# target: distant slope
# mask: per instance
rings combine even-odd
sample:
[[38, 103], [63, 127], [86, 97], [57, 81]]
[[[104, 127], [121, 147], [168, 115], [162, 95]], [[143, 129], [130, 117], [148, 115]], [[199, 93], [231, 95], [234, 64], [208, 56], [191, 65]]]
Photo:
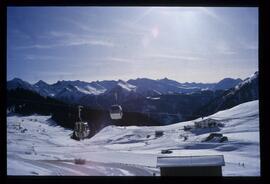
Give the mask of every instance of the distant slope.
[[[54, 120], [61, 126], [67, 128], [74, 129], [74, 123], [79, 120], [78, 115], [78, 110], [77, 105], [69, 104], [50, 97], [45, 97], [35, 92], [21, 88], [15, 88], [17, 89], [7, 90], [7, 111], [24, 115], [40, 114], [41, 115], [51, 115], [53, 120]], [[92, 131], [90, 136], [93, 136], [97, 132], [104, 127], [108, 125], [114, 125], [129, 126], [133, 125], [140, 126], [156, 126], [162, 124], [158, 121], [153, 119], [141, 113], [128, 112], [124, 112], [123, 118], [121, 120], [113, 121], [110, 118], [108, 110], [95, 109], [87, 107], [82, 108], [81, 116], [83, 121], [87, 121]]]
[[194, 113], [194, 117], [204, 116], [212, 114], [221, 110], [227, 109], [242, 103], [259, 99], [259, 92], [258, 90], [259, 86], [258, 82], [259, 78], [259, 72], [255, 72], [253, 75], [229, 90], [219, 97], [218, 97], [212, 101], [208, 104], [202, 107], [201, 109]]
[[56, 110], [67, 104], [56, 99], [48, 97], [41, 96], [40, 94], [31, 90], [28, 90], [24, 88], [15, 88], [17, 89], [12, 89], [7, 91], [7, 109], [16, 113], [19, 113], [23, 115], [28, 115], [36, 113], [43, 115], [49, 115]]
[[239, 79], [225, 78], [224, 79], [220, 81], [216, 84], [215, 83], [214, 89], [217, 90], [226, 90], [234, 87], [240, 83], [243, 82], [242, 80], [238, 78]]

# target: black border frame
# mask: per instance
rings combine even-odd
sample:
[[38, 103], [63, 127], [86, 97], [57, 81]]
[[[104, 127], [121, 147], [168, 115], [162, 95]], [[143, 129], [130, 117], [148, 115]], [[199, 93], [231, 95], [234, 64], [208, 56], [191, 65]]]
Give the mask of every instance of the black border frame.
[[[270, 156], [268, 147], [270, 138], [268, 133], [269, 127], [269, 119], [267, 116], [267, 107], [270, 107], [266, 95], [270, 94], [266, 86], [267, 76], [267, 62], [269, 62], [269, 57], [267, 57], [269, 52], [265, 46], [267, 41], [265, 40], [269, 40], [269, 21], [267, 18], [267, 6], [262, 1], [256, 0], [160, 0], [156, 1], [152, 0], [145, 1], [141, 0], [134, 1], [130, 0], [52, 0], [2, 0], [0, 6], [2, 15], [0, 20], [2, 25], [0, 30], [1, 34], [1, 53], [2, 58], [0, 70], [0, 74], [2, 82], [0, 86], [1, 94], [2, 116], [0, 124], [1, 128], [1, 136], [3, 136], [1, 140], [1, 155], [2, 157], [1, 162], [2, 168], [0, 172], [0, 175], [3, 176], [5, 182], [10, 183], [34, 183], [38, 182], [45, 183], [57, 182], [74, 183], [109, 183], [113, 182], [120, 183], [150, 183], [174, 183], [178, 182], [185, 183], [250, 183], [266, 183], [268, 177], [269, 165], [270, 161], [269, 156]], [[11, 7], [14, 6], [94, 6], [193, 6], [216, 7], [258, 7], [259, 11], [259, 69], [260, 73], [259, 78], [259, 99], [260, 121], [260, 142], [261, 164], [261, 177], [255, 177], [189, 177], [109, 177], [92, 177], [85, 176], [81, 177], [75, 176], [56, 176], [7, 176], [7, 167], [6, 158], [7, 154], [6, 149], [6, 117], [6, 91], [6, 84], [7, 80], [6, 75], [7, 60], [6, 56], [7, 48], [6, 50], [7, 20], [7, 7]]]

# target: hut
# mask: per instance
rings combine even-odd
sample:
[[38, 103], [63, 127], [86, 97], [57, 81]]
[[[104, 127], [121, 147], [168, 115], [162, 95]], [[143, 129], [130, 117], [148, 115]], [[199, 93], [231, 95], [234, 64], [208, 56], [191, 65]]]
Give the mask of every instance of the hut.
[[209, 118], [198, 122], [194, 122], [194, 126], [197, 128], [207, 128], [216, 127], [220, 126], [220, 123], [218, 122], [219, 121], [211, 118]]
[[156, 130], [155, 133], [155, 137], [159, 137], [163, 136], [164, 132], [161, 130]]
[[158, 157], [157, 160], [157, 165], [160, 169], [160, 175], [163, 176], [222, 176], [222, 168], [225, 164], [223, 155], [204, 155], [202, 156], [182, 156], [162, 157]]

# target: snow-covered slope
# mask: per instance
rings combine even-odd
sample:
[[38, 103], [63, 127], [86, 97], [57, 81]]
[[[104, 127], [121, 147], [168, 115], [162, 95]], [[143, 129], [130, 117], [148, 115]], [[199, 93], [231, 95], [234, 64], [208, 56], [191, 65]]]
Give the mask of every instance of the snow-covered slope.
[[136, 86], [130, 84], [122, 80], [119, 80], [117, 84], [119, 86], [125, 90], [131, 92], [129, 91], [134, 91], [136, 88]]
[[237, 85], [235, 86], [233, 90], [236, 91], [238, 91], [245, 86], [249, 85], [253, 83], [256, 83], [257, 85], [259, 78], [259, 73], [258, 71], [256, 72], [249, 77], [247, 78], [243, 81]]
[[88, 94], [92, 95], [97, 95], [102, 93], [106, 91], [106, 88], [102, 87], [104, 86], [99, 85], [94, 82], [90, 83], [77, 80], [75, 81], [58, 81], [57, 83], [53, 84], [52, 85], [52, 86], [55, 90], [56, 95], [60, 96], [59, 95], [64, 89], [68, 87], [73, 89], [70, 91], [74, 93], [79, 93], [82, 95], [88, 95]]
[[33, 86], [38, 93], [43, 96], [47, 96], [54, 97], [56, 93], [56, 92], [52, 86], [41, 80], [39, 81], [33, 85]]
[[[157, 156], [161, 156], [161, 150], [168, 149], [173, 151], [170, 155], [203, 155], [220, 154], [224, 155], [225, 161], [225, 165], [223, 171], [223, 176], [260, 176], [259, 120], [259, 115], [258, 100], [245, 103], [224, 111], [222, 111], [205, 118], [212, 118], [224, 124], [224, 127], [214, 128], [201, 130], [185, 131], [182, 129], [187, 125], [193, 125], [194, 121], [200, 121], [200, 119], [166, 126], [154, 127], [135, 127], [137, 126], [124, 127], [110, 126], [106, 127], [93, 137], [79, 142], [69, 138], [72, 131], [57, 126], [51, 121], [49, 116], [40, 116], [36, 115], [24, 117], [16, 115], [11, 115], [7, 117], [7, 174], [10, 175], [142, 175], [159, 175], [159, 170], [156, 166]], [[218, 132], [228, 137], [228, 142], [202, 142], [212, 132]], [[86, 164], [82, 165], [77, 165], [73, 163], [75, 158], [79, 158], [86, 159]], [[164, 135], [160, 137], [155, 136], [155, 130], [164, 131]]]

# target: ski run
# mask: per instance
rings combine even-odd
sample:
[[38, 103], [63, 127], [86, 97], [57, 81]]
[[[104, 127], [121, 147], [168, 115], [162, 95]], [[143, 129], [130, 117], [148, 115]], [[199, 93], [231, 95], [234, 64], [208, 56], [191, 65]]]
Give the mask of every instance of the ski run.
[[[131, 126], [128, 127], [108, 126], [104, 128], [92, 138], [79, 141], [71, 139], [72, 130], [66, 129], [59, 126], [47, 116], [34, 115], [30, 116], [21, 116], [17, 114], [7, 114], [7, 175], [63, 175], [70, 176], [74, 175], [93, 176], [159, 176], [160, 172], [157, 166], [157, 156], [185, 156], [208, 155], [224, 155], [225, 165], [222, 169], [223, 176], [260, 176], [259, 116], [258, 100], [238, 105], [230, 109], [218, 112], [203, 119], [213, 118], [224, 125], [222, 127], [198, 129], [193, 129], [189, 131], [184, 130], [184, 126], [193, 126], [195, 121], [201, 121], [202, 118], [196, 120], [178, 123], [165, 126], [147, 126], [143, 127]], [[220, 133], [227, 137], [229, 141], [221, 142], [215, 140], [207, 141], [203, 141], [213, 132]], [[83, 164], [74, 164], [78, 158], [86, 162]], [[161, 150], [171, 150], [171, 153], [165, 155], [161, 153]], [[155, 136], [156, 131], [164, 132], [161, 136]]]

